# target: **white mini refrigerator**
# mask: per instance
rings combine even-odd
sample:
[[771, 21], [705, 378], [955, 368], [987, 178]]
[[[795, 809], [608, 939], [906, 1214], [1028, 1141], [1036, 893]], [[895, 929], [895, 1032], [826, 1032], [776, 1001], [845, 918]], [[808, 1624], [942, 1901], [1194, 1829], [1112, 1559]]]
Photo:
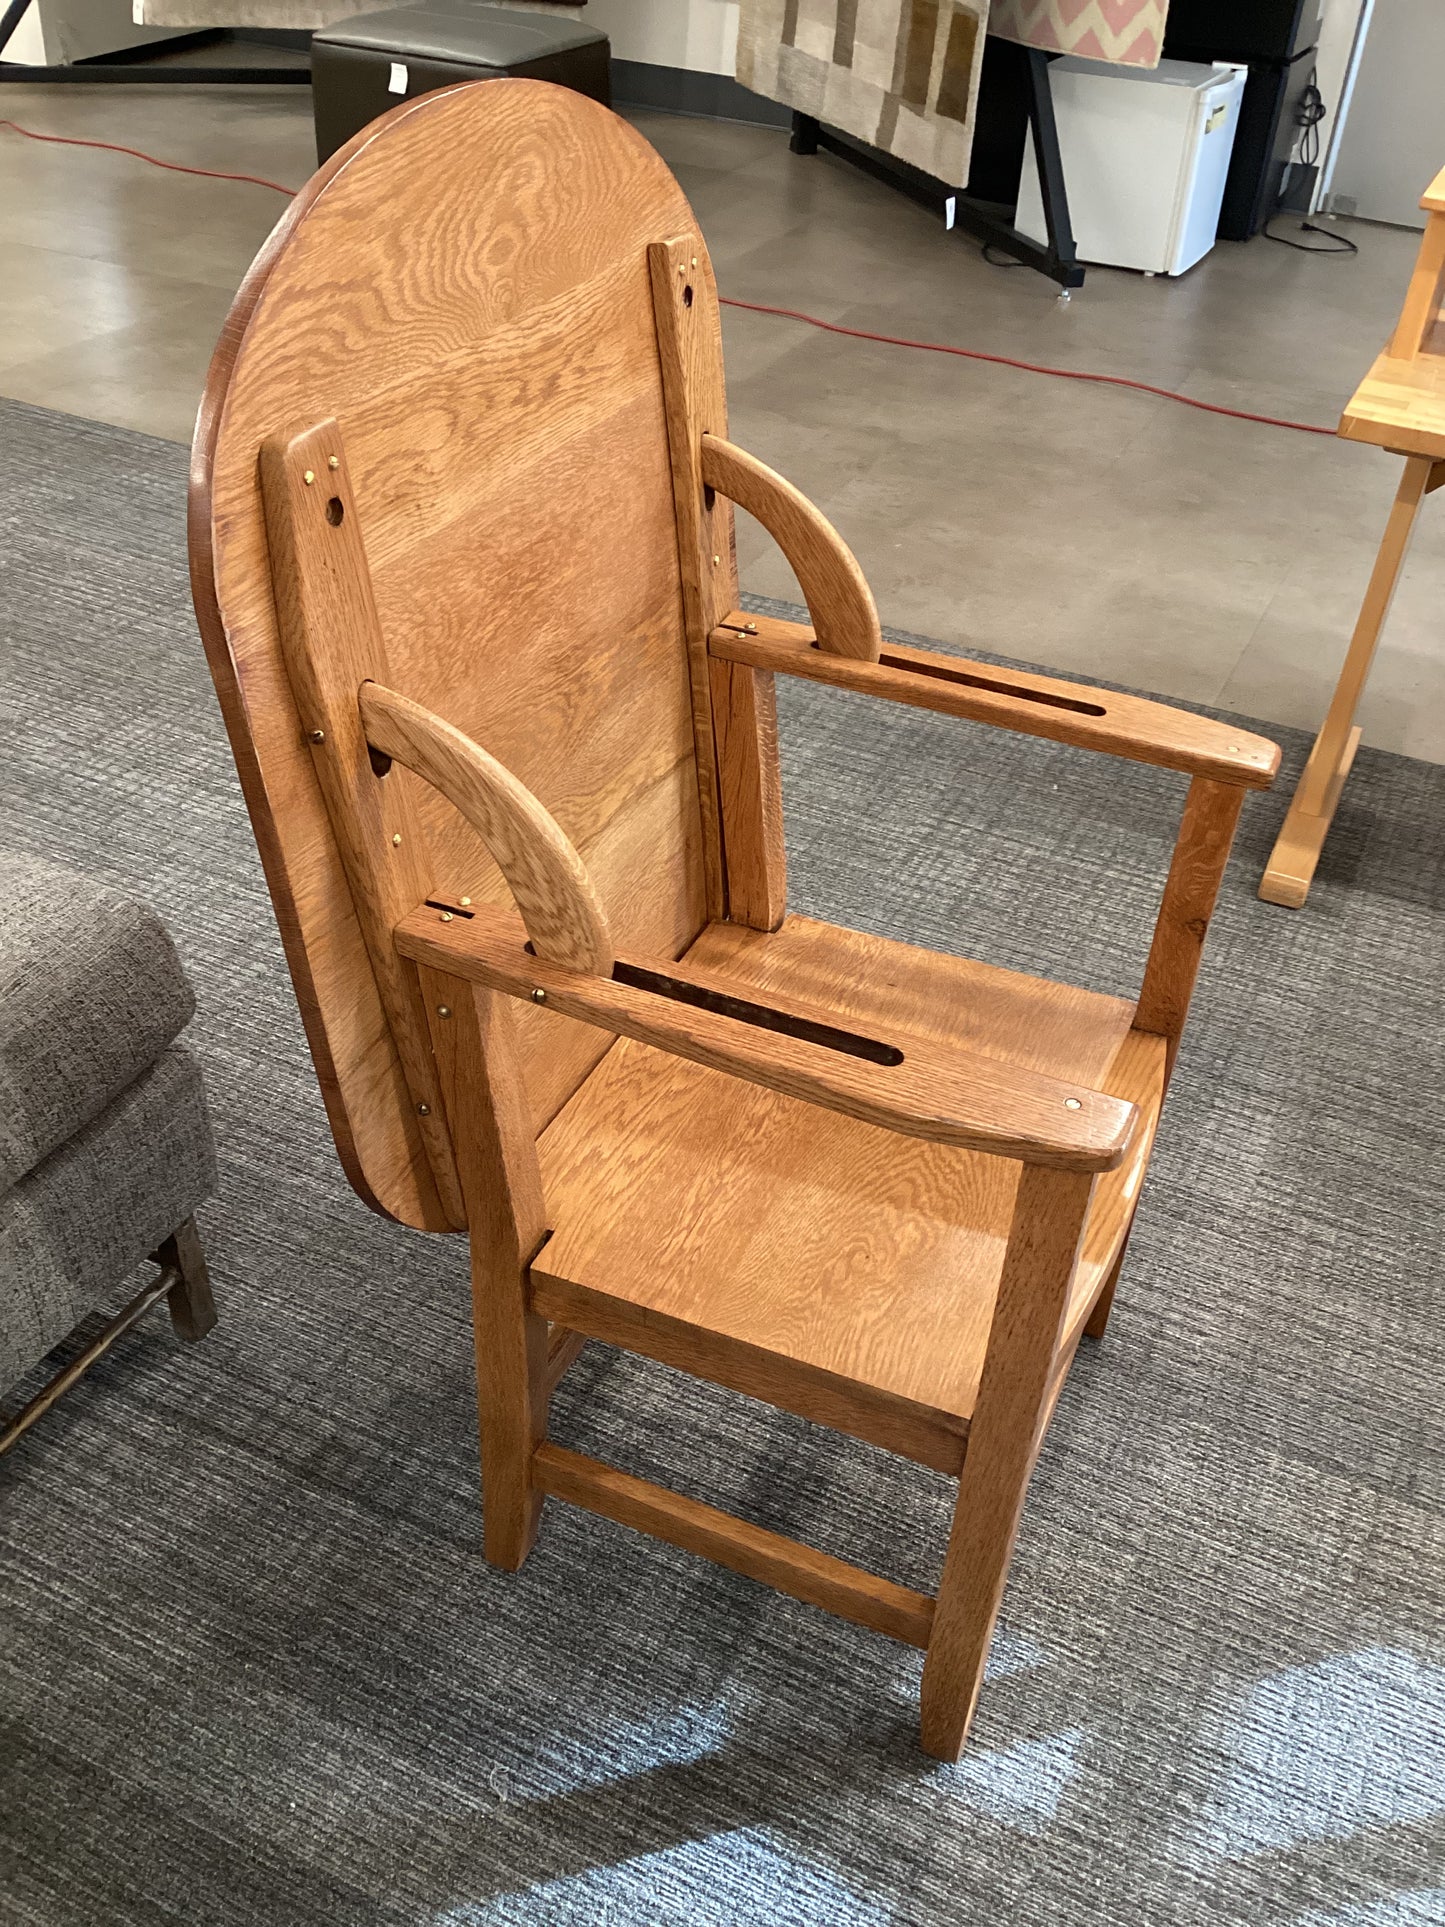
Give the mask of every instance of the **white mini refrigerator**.
[[[1080, 260], [1176, 276], [1186, 271], [1213, 247], [1246, 75], [1243, 67], [1164, 60], [1154, 69], [1133, 68], [1067, 57], [1051, 62], [1050, 73], [1066, 194]], [[1020, 232], [1042, 244], [1047, 236], [1031, 136], [1026, 148], [1015, 224]]]

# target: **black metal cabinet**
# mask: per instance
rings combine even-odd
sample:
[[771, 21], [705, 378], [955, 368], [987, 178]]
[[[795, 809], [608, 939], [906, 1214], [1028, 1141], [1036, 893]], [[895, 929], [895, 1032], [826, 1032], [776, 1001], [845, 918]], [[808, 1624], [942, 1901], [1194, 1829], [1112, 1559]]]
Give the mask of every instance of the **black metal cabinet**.
[[1320, 0], [1172, 0], [1163, 46], [1166, 57], [1199, 61], [1226, 60], [1246, 64], [1249, 69], [1218, 229], [1220, 239], [1245, 240], [1256, 234], [1280, 204], [1283, 172], [1300, 129], [1299, 106], [1312, 77], [1319, 26]]

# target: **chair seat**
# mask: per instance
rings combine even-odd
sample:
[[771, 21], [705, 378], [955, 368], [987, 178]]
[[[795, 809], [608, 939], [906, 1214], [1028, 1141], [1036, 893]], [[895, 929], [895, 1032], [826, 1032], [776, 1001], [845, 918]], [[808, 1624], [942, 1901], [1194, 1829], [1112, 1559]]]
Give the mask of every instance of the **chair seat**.
[[[620, 1039], [538, 1141], [550, 1235], [530, 1270], [535, 1307], [563, 1325], [659, 1358], [949, 1471], [958, 1471], [973, 1409], [1020, 1168], [1016, 1163], [898, 1135]], [[774, 990], [832, 1011], [884, 1042], [924, 1036], [1040, 1070], [1138, 1102], [1146, 1116], [1129, 1163], [1099, 1180], [1060, 1349], [1066, 1359], [1115, 1257], [1146, 1162], [1163, 1084], [1165, 1041], [1131, 1030], [1133, 1004], [794, 916], [775, 934], [714, 923], [688, 951], [689, 962], [729, 976], [750, 994]]]

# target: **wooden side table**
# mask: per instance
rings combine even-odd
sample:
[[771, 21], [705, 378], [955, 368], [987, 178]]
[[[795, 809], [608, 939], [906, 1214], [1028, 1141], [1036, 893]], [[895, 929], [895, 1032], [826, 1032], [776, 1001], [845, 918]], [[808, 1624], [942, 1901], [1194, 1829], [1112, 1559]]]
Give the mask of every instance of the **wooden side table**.
[[1347, 406], [1338, 431], [1345, 438], [1376, 444], [1404, 456], [1403, 472], [1335, 692], [1267, 865], [1258, 893], [1263, 900], [1291, 907], [1302, 907], [1362, 734], [1354, 719], [1425, 496], [1445, 482], [1445, 173], [1443, 169], [1421, 199], [1427, 222], [1409, 291], [1394, 335]]

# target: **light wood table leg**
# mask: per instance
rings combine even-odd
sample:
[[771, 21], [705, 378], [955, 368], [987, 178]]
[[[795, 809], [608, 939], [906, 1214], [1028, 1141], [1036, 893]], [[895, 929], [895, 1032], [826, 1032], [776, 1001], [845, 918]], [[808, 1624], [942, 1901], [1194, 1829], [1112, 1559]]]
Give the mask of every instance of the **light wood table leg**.
[[1408, 456], [1337, 686], [1328, 711], [1272, 851], [1258, 893], [1264, 901], [1300, 908], [1304, 903], [1362, 733], [1353, 721], [1407, 554], [1422, 499], [1445, 478], [1445, 465], [1425, 456]]

